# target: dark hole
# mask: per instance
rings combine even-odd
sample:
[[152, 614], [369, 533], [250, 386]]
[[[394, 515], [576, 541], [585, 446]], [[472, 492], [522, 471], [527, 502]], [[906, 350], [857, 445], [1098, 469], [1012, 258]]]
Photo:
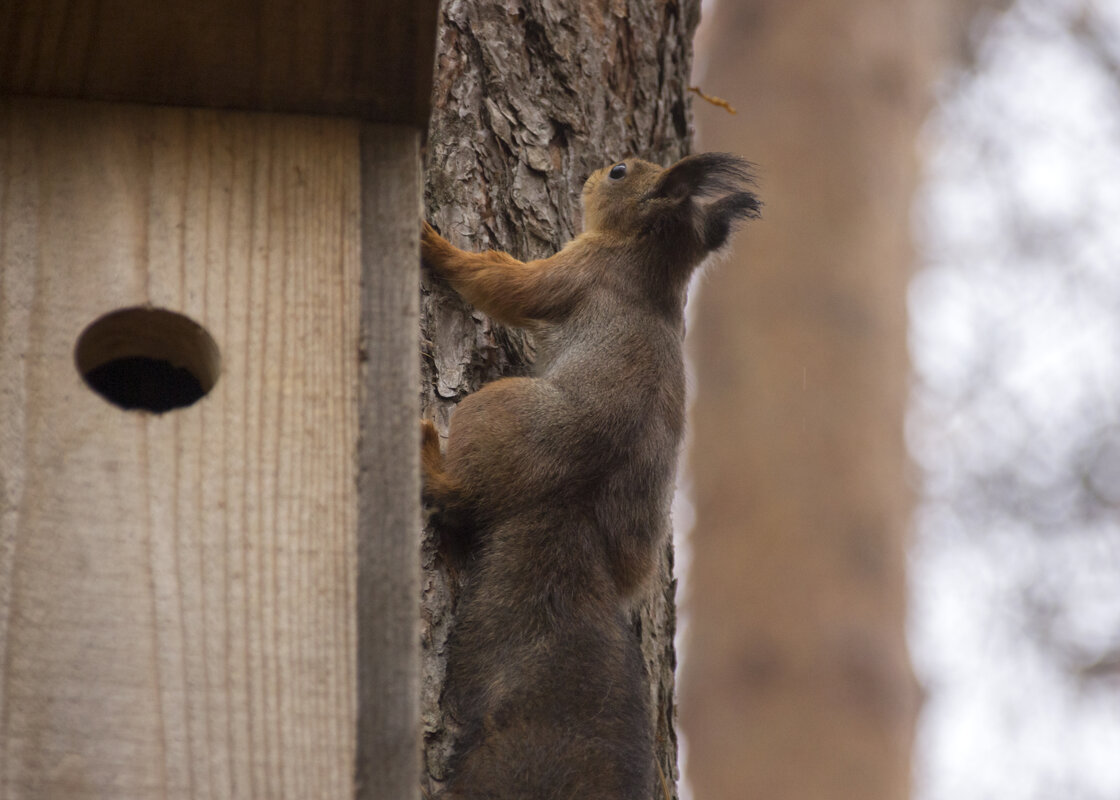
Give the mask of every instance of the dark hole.
[[212, 389], [220, 374], [220, 358], [216, 343], [205, 329], [189, 318], [175, 312], [149, 307], [134, 307], [111, 312], [90, 324], [78, 339], [75, 354], [76, 366], [90, 388], [110, 402], [124, 409], [161, 413], [191, 405], [203, 397]]
[[142, 409], [157, 413], [191, 405], [205, 394], [198, 379], [186, 368], [174, 366], [166, 360], [137, 356], [113, 360], [91, 370], [85, 377], [90, 386], [108, 400], [125, 409]]

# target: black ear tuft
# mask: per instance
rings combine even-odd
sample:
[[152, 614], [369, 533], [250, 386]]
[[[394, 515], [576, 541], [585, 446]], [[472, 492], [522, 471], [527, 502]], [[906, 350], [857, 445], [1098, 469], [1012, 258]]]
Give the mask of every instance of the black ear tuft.
[[735, 192], [707, 205], [703, 210], [703, 243], [705, 251], [717, 250], [724, 245], [731, 231], [740, 220], [759, 218], [761, 210], [761, 202], [753, 193], [744, 191]]
[[730, 193], [742, 190], [753, 183], [751, 164], [738, 156], [726, 153], [703, 153], [684, 158], [667, 170], [650, 193], [654, 196], [682, 200], [689, 196], [696, 197]]
[[669, 211], [661, 204], [662, 214], [669, 213], [664, 219], [672, 219], [675, 224], [682, 223], [699, 237], [699, 244], [704, 254], [723, 247], [737, 222], [759, 216], [762, 203], [750, 189], [754, 184], [752, 166], [749, 162], [735, 155], [724, 153], [703, 153], [686, 157], [665, 171], [646, 197], [670, 202]]

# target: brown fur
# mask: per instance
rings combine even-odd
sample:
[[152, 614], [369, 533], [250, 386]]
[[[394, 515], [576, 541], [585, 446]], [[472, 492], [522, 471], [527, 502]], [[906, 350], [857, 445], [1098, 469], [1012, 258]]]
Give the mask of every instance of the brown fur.
[[664, 534], [684, 411], [684, 379], [681, 348], [685, 294], [690, 273], [713, 250], [723, 245], [737, 220], [758, 215], [746, 163], [727, 154], [701, 154], [664, 169], [639, 159], [626, 160], [624, 177], [609, 177], [616, 165], [595, 172], [584, 186], [585, 231], [553, 257], [524, 264], [501, 251], [473, 254], [456, 249], [424, 223], [423, 261], [476, 307], [504, 323], [528, 327], [537, 337], [538, 357], [534, 378], [502, 378], [463, 400], [453, 414], [446, 456], [441, 455], [435, 426], [424, 422], [422, 458], [426, 499], [440, 510], [448, 535], [469, 541], [462, 567], [465, 576], [449, 658], [445, 702], [463, 728], [446, 797], [458, 800], [648, 800], [654, 796], [655, 773], [648, 693], [638, 640], [629, 620], [629, 605], [645, 584]]

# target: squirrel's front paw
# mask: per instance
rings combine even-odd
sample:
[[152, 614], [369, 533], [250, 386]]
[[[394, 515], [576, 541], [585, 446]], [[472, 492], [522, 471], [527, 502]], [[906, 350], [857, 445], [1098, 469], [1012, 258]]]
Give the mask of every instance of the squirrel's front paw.
[[422, 220], [421, 237], [421, 258], [423, 263], [430, 268], [438, 270], [442, 250], [448, 246], [446, 241], [426, 220]]

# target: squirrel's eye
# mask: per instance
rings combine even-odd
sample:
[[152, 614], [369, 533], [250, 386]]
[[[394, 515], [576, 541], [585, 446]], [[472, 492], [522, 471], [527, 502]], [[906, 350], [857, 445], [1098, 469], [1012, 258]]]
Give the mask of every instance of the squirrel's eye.
[[612, 167], [608, 174], [609, 178], [613, 180], [618, 180], [622, 178], [626, 175], [626, 167], [625, 163], [619, 163]]

